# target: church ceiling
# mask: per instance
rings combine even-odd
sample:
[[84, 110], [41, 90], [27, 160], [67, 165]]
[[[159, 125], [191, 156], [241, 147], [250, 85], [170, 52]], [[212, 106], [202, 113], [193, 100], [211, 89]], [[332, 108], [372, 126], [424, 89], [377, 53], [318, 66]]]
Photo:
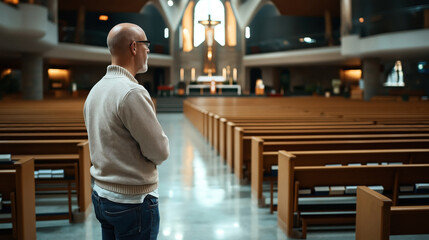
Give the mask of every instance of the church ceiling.
[[[325, 10], [329, 10], [332, 16], [339, 16], [340, 10], [340, 0], [272, 0], [282, 15], [303, 16], [324, 16]], [[80, 6], [84, 6], [86, 11], [103, 12], [133, 12], [138, 13], [146, 3], [151, 0], [124, 0], [120, 1], [114, 0], [105, 0], [100, 3], [99, 1], [89, 0], [76, 0], [72, 1], [68, 0], [59, 0], [58, 2], [60, 10], [78, 10]], [[157, 0], [152, 2], [158, 2], [163, 0]], [[184, 1], [177, 1], [176, 3]], [[245, 0], [240, 3], [243, 4]]]
[[123, 12], [138, 13], [149, 0], [124, 0], [120, 1], [116, 0], [105, 0], [101, 1], [87, 0], [58, 0], [58, 6], [60, 10], [79, 10], [80, 6], [84, 6], [85, 11], [98, 12]]
[[271, 0], [276, 6], [282, 15], [301, 16], [324, 16], [326, 10], [328, 10], [332, 16], [340, 16], [340, 0], [298, 0], [300, 1], [294, 0]]

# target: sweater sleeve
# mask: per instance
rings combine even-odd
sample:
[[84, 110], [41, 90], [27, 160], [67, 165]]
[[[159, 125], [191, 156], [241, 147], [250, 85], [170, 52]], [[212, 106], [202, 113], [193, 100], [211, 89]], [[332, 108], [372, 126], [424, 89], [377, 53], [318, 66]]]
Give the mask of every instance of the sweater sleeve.
[[157, 119], [152, 101], [148, 93], [143, 89], [135, 88], [130, 90], [124, 98], [119, 107], [119, 115], [123, 123], [128, 130], [139, 145], [142, 155], [155, 164], [158, 165], [167, 159], [169, 155], [169, 141]]

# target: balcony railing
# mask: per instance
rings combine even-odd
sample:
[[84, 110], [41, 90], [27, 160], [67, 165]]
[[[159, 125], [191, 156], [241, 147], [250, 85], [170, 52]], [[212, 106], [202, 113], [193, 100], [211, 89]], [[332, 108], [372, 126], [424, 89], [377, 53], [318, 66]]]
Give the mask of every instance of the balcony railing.
[[[76, 27], [59, 27], [58, 35], [59, 37], [59, 42], [75, 43], [94, 46], [107, 47], [106, 39], [107, 39], [108, 32], [104, 31], [96, 30], [85, 29], [82, 34], [78, 35], [76, 32]], [[169, 54], [169, 49], [167, 44], [162, 44], [151, 41], [150, 50], [151, 53], [165, 54]]]
[[353, 26], [352, 33], [358, 34], [362, 37], [385, 33], [420, 29], [429, 28], [429, 4], [425, 4], [427, 5], [422, 5], [409, 7], [405, 8], [397, 9], [381, 12], [368, 16], [354, 16]]
[[340, 41], [339, 30], [333, 31], [332, 37], [326, 37], [325, 32], [321, 33], [311, 33], [303, 35], [289, 36], [287, 38], [283, 38], [269, 39], [256, 42], [246, 41], [246, 54], [252, 54], [273, 52], [282, 51], [301, 49], [313, 48], [331, 46], [340, 45]]

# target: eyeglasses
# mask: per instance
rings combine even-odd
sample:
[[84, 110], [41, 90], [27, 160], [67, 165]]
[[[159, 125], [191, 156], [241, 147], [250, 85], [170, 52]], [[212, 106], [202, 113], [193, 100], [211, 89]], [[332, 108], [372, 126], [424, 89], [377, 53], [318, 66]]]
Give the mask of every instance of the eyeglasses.
[[[134, 41], [137, 43], [144, 43], [146, 46], [147, 47], [149, 48], [150, 46], [150, 41], [148, 40], [144, 40], [140, 41]], [[130, 47], [132, 44], [133, 43], [130, 43]]]

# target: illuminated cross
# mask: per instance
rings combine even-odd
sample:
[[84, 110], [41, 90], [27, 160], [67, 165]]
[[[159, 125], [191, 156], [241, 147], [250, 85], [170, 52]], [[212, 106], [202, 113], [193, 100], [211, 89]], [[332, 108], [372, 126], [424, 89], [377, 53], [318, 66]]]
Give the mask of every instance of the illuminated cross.
[[211, 74], [216, 72], [216, 68], [214, 52], [214, 27], [222, 22], [214, 20], [211, 20], [211, 16], [209, 13], [208, 18], [208, 20], [204, 20], [200, 21], [197, 22], [205, 27], [205, 42], [204, 47], [205, 45], [204, 64], [204, 73], [211, 75]]

